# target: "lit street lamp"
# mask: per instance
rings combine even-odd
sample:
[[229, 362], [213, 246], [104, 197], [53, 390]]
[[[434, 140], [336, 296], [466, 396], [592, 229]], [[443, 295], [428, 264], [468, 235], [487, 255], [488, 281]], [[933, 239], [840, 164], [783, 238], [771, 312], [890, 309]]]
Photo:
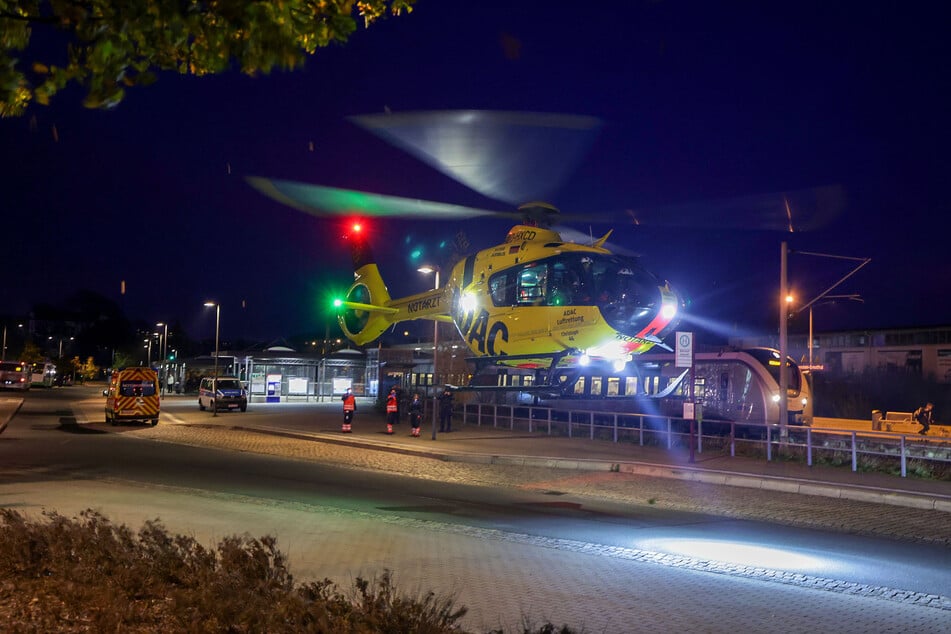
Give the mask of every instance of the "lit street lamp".
[[[433, 395], [432, 441], [436, 439], [436, 431], [438, 411], [438, 391], [436, 387], [437, 375], [438, 328], [439, 321], [434, 319], [433, 352], [433, 377], [432, 381]], [[432, 265], [425, 265], [417, 269], [419, 272], [427, 274], [434, 273], [435, 290], [439, 290], [439, 276], [440, 270], [438, 266]]]
[[[208, 301], [204, 303], [205, 308], [214, 306], [216, 310], [215, 350], [214, 367], [213, 376], [215, 389], [217, 393], [218, 364], [219, 346], [220, 307], [220, 303]], [[216, 405], [212, 408], [213, 412], [213, 416], [217, 416], [217, 400]]]

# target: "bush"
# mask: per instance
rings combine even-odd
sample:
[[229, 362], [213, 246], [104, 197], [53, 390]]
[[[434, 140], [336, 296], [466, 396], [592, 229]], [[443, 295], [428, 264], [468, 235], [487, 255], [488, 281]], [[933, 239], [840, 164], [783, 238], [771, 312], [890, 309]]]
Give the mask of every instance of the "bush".
[[[365, 634], [385, 632], [412, 632], [420, 634], [464, 633], [458, 622], [468, 611], [455, 605], [455, 597], [438, 597], [433, 591], [414, 598], [397, 592], [390, 571], [372, 581], [358, 577], [349, 593], [344, 593], [329, 579], [296, 586], [274, 538], [226, 537], [211, 551], [189, 537], [169, 534], [158, 520], [147, 521], [137, 534], [92, 510], [83, 511], [78, 518], [69, 519], [54, 512], [44, 513], [46, 521], [29, 520], [13, 510], [0, 508], [0, 612], [7, 632], [168, 631], [209, 632], [323, 632]], [[572, 634], [572, 630], [546, 624], [535, 630], [523, 629], [523, 634], [558, 632]]]

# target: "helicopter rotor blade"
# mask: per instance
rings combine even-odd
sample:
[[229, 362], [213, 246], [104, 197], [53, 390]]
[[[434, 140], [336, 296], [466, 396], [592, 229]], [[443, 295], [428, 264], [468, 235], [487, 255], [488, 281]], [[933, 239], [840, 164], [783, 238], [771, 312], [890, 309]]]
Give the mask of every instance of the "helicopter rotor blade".
[[459, 111], [429, 111], [352, 116], [351, 121], [480, 194], [513, 206], [527, 201], [547, 198], [563, 184], [597, 136], [602, 121], [594, 117], [577, 115], [496, 111], [463, 110]]
[[250, 176], [246, 178], [247, 182], [261, 193], [277, 201], [294, 208], [319, 217], [357, 215], [380, 217], [394, 216], [436, 220], [455, 220], [485, 216], [506, 219], [520, 220], [523, 214], [512, 211], [497, 211], [444, 203], [321, 186], [291, 181]]
[[846, 205], [846, 193], [843, 187], [837, 184], [785, 192], [777, 192], [710, 201], [695, 202], [640, 209], [627, 210], [633, 224], [657, 227], [722, 228], [792, 232], [811, 231], [827, 225], [840, 215]]

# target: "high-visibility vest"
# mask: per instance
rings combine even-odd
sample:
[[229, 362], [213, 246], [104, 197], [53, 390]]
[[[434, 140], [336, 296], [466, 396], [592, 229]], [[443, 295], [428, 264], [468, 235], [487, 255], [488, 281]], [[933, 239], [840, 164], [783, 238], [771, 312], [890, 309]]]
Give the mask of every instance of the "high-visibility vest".
[[351, 394], [349, 394], [344, 397], [343, 402], [343, 411], [355, 411], [355, 397]]
[[398, 411], [397, 403], [397, 399], [395, 395], [391, 393], [387, 399], [386, 409], [387, 413], [396, 412]]

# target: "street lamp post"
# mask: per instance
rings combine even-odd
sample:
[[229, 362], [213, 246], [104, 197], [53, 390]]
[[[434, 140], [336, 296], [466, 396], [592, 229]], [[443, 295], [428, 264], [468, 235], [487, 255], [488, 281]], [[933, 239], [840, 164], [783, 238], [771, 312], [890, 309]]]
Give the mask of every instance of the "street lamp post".
[[782, 441], [786, 440], [788, 432], [788, 382], [789, 378], [787, 366], [787, 341], [789, 308], [788, 304], [790, 300], [787, 283], [787, 266], [788, 246], [784, 240], [781, 245], [780, 306], [779, 337], [780, 358], [779, 363], [779, 414], [780, 436]]
[[[808, 362], [810, 367], [813, 365], [813, 349], [814, 345], [813, 326], [813, 307], [817, 304], [813, 301], [809, 306]], [[842, 295], [825, 295], [822, 300], [829, 300], [833, 301], [837, 299], [843, 299], [863, 303], [864, 301], [859, 294], [846, 294]]]
[[162, 348], [164, 372], [163, 388], [166, 394], [168, 393], [168, 363], [167, 348], [168, 324], [164, 322], [159, 322], [155, 326], [164, 328], [163, 334], [160, 338], [160, 348]]
[[[432, 440], [436, 440], [436, 434], [438, 411], [438, 391], [436, 387], [437, 375], [438, 339], [438, 327], [439, 321], [434, 318], [433, 351], [433, 377], [432, 381], [433, 395]], [[439, 276], [440, 270], [438, 266], [432, 265], [424, 265], [417, 270], [425, 274], [434, 273], [435, 290], [438, 290], [440, 282]]]
[[[204, 306], [209, 307], [214, 306], [216, 310], [215, 351], [214, 366], [214, 370], [213, 374], [215, 390], [217, 394], [218, 363], [219, 349], [220, 305], [218, 302], [204, 302]], [[217, 402], [213, 408], [213, 416], [217, 416]]]
[[[58, 359], [63, 359], [63, 337], [58, 337]], [[54, 337], [50, 336], [47, 338], [51, 341]], [[68, 338], [72, 341], [75, 338], [73, 337]]]
[[[5, 361], [5, 355], [7, 347], [7, 325], [8, 324], [4, 323], [3, 330], [2, 355], [2, 360]], [[18, 329], [22, 329], [24, 324], [20, 323], [16, 325]]]
[[[784, 442], [788, 433], [788, 386], [787, 353], [787, 331], [789, 315], [788, 303], [792, 300], [788, 293], [787, 278], [787, 257], [790, 252], [785, 240], [781, 244], [780, 303], [779, 336], [780, 358], [779, 402], [780, 428], [781, 437]], [[854, 268], [811, 301], [804, 304], [797, 312], [809, 308], [818, 301], [826, 297], [833, 290], [870, 262], [871, 258], [844, 256], [802, 251], [797, 251], [796, 254], [860, 262]], [[812, 347], [811, 316], [810, 311], [810, 352]]]

